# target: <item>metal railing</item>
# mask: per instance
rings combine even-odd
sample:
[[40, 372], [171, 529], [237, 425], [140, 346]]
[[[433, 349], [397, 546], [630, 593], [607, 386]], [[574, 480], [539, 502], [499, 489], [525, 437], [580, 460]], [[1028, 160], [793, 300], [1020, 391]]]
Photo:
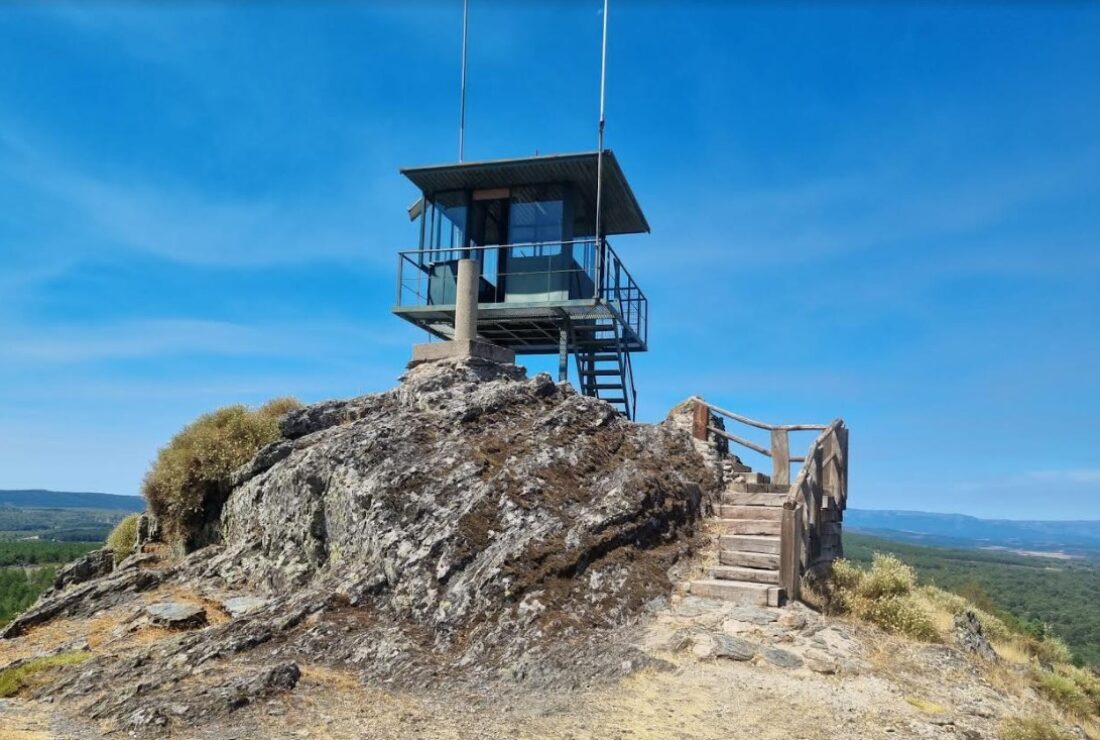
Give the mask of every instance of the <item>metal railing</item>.
[[396, 307], [451, 305], [455, 302], [458, 260], [468, 258], [481, 262], [478, 304], [529, 306], [579, 300], [603, 301], [620, 322], [644, 344], [648, 338], [648, 300], [607, 240], [577, 240], [400, 251], [398, 255]]

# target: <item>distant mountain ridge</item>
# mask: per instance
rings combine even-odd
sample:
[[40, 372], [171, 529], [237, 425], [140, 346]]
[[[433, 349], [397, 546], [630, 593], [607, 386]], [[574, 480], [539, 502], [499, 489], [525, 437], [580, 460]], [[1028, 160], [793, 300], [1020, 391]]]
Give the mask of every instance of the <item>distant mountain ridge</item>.
[[130, 512], [141, 512], [145, 510], [145, 502], [143, 497], [92, 492], [71, 492], [40, 489], [23, 489], [19, 490], [0, 490], [0, 507], [27, 508], [49, 508], [119, 510]]
[[888, 539], [944, 545], [978, 547], [1001, 547], [1053, 551], [1066, 551], [1077, 550], [1100, 551], [1100, 521], [1012, 520], [981, 519], [974, 516], [914, 511], [849, 509], [845, 513], [845, 526], [854, 529], [874, 533]]

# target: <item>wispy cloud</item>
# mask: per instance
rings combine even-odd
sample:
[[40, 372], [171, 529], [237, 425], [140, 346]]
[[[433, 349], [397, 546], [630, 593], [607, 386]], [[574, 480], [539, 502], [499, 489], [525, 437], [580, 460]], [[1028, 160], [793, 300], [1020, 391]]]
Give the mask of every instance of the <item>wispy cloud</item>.
[[0, 344], [5, 348], [5, 362], [37, 365], [68, 364], [112, 360], [189, 355], [208, 355], [294, 358], [333, 351], [339, 347], [360, 346], [407, 346], [407, 337], [397, 332], [376, 328], [371, 324], [351, 324], [340, 322], [283, 323], [268, 325], [248, 325], [230, 322], [189, 319], [138, 319], [98, 325], [73, 324], [0, 329]]
[[88, 172], [77, 164], [64, 164], [42, 154], [25, 141], [10, 135], [0, 139], [0, 174], [17, 186], [52, 200], [58, 213], [65, 213], [66, 229], [76, 230], [75, 221], [87, 227], [81, 239], [69, 243], [69, 250], [76, 248], [86, 256], [101, 256], [105, 248], [141, 251], [184, 263], [230, 266], [250, 266], [342, 259], [381, 259], [382, 250], [372, 247], [364, 226], [367, 214], [377, 207], [371, 182], [362, 183], [358, 190], [331, 195], [296, 193], [250, 197], [218, 196], [177, 183], [142, 181], [124, 182]]

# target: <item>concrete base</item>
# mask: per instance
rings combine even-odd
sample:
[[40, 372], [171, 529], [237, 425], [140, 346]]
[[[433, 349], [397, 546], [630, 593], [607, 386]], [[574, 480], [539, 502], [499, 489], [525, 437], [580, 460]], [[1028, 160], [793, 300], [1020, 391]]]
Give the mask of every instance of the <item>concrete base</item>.
[[410, 367], [423, 363], [447, 359], [458, 359], [475, 358], [500, 363], [515, 363], [515, 353], [508, 349], [486, 342], [475, 340], [455, 340], [414, 345]]

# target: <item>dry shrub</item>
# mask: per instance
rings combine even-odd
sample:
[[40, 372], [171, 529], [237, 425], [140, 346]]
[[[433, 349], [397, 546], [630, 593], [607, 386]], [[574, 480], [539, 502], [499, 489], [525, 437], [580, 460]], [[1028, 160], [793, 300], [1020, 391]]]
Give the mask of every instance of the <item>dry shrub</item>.
[[1016, 635], [1006, 622], [998, 617], [976, 606], [966, 598], [933, 586], [924, 586], [919, 589], [921, 595], [935, 606], [946, 611], [953, 617], [958, 616], [968, 611], [973, 612], [982, 625], [985, 634], [990, 640], [998, 642], [1007, 642], [1012, 640]]
[[824, 580], [822, 597], [826, 611], [851, 615], [877, 625], [889, 632], [906, 635], [923, 641], [935, 641], [939, 637], [931, 615], [921, 605], [915, 595], [916, 578], [913, 569], [893, 556], [874, 553], [870, 570], [864, 570], [845, 560], [839, 560], [834, 563], [830, 575]]
[[228, 406], [201, 416], [182, 430], [162, 449], [144, 480], [143, 491], [152, 512], [157, 517], [164, 540], [184, 552], [217, 540], [217, 526], [223, 504], [229, 493], [231, 475], [238, 468], [250, 460], [258, 450], [279, 438], [278, 420], [283, 414], [302, 406], [296, 399], [280, 397], [252, 411], [245, 405]]
[[1033, 678], [1036, 686], [1040, 692], [1059, 707], [1067, 712], [1076, 716], [1087, 716], [1091, 714], [1092, 704], [1086, 694], [1073, 679], [1060, 673], [1044, 670], [1034, 671]]
[[133, 553], [136, 543], [138, 523], [141, 515], [135, 513], [127, 516], [118, 523], [109, 535], [106, 541], [106, 547], [112, 551], [115, 563], [117, 564], [128, 556]]
[[1028, 653], [1039, 661], [1044, 664], [1072, 663], [1072, 650], [1058, 637], [1048, 634], [1043, 637], [1026, 636], [1025, 645]]
[[1052, 670], [1035, 670], [1032, 675], [1034, 683], [1040, 692], [1066, 712], [1079, 718], [1100, 715], [1100, 680], [1090, 672], [1070, 665], [1058, 665]]
[[1017, 717], [1008, 718], [1001, 723], [998, 729], [998, 736], [1000, 740], [1073, 740], [1073, 736], [1059, 729], [1051, 720], [1035, 717]]

